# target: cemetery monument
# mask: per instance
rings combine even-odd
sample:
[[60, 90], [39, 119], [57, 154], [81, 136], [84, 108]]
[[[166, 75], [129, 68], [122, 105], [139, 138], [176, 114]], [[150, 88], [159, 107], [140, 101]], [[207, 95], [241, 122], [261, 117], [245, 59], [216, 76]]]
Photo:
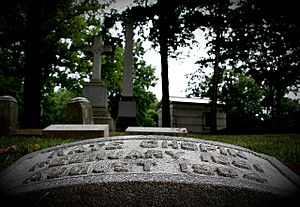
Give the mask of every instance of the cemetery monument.
[[120, 102], [119, 100], [118, 116], [116, 125], [119, 130], [124, 131], [129, 126], [135, 126], [137, 125], [136, 114], [136, 103], [133, 96], [133, 77], [132, 73], [133, 61], [133, 27], [134, 23], [130, 18], [126, 21], [125, 34], [126, 43], [125, 46], [125, 50], [124, 71], [122, 89], [122, 96]]
[[13, 133], [17, 130], [18, 116], [18, 105], [17, 101], [14, 97], [10, 96], [0, 96], [0, 135], [7, 135], [11, 133]]
[[101, 55], [106, 52], [111, 52], [112, 50], [110, 46], [103, 46], [102, 36], [95, 36], [93, 45], [85, 48], [85, 50], [93, 53], [93, 68], [92, 77], [89, 83], [86, 83], [83, 87], [83, 96], [89, 100], [92, 106], [94, 123], [97, 124], [109, 124], [110, 130], [113, 131], [114, 127], [113, 121], [108, 110], [107, 102], [108, 98], [107, 90], [105, 86], [101, 80]]
[[198, 139], [179, 137], [133, 135], [129, 136], [91, 139], [62, 145], [35, 152], [24, 156], [2, 172], [0, 176], [0, 188], [3, 204], [8, 201], [8, 205], [19, 204], [31, 206], [166, 206], [254, 206], [291, 206], [299, 204], [300, 178], [274, 157], [257, 153], [247, 149], [233, 145]]

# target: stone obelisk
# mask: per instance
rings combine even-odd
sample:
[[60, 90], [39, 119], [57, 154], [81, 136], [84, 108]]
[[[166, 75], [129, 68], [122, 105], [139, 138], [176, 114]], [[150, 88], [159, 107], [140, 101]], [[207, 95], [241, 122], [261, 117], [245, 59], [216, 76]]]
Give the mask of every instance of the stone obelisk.
[[120, 101], [119, 102], [118, 114], [117, 123], [117, 128], [119, 131], [123, 131], [129, 126], [135, 126], [137, 125], [136, 114], [136, 103], [134, 99], [133, 92], [133, 77], [132, 73], [133, 61], [133, 24], [134, 22], [130, 19], [129, 18], [126, 22], [125, 33], [125, 52], [124, 69], [122, 89], [122, 96]]

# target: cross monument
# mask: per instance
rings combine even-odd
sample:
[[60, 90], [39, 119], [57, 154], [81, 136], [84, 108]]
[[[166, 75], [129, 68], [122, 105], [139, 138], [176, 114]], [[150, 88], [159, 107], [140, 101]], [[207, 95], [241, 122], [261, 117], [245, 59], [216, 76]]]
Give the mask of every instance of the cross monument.
[[108, 110], [108, 95], [107, 90], [105, 86], [101, 80], [101, 54], [112, 52], [111, 46], [107, 46], [103, 45], [103, 41], [101, 36], [96, 36], [92, 46], [88, 46], [84, 48], [85, 51], [89, 51], [93, 53], [93, 68], [92, 77], [89, 83], [86, 83], [83, 87], [83, 92], [82, 90], [83, 97], [87, 98], [90, 102], [92, 107], [93, 113], [93, 120], [95, 124], [109, 124], [110, 131], [114, 131], [114, 124], [112, 119]]
[[111, 46], [107, 45], [103, 45], [102, 37], [101, 36], [97, 36], [94, 38], [94, 42], [92, 46], [88, 46], [84, 48], [85, 51], [89, 51], [93, 53], [93, 69], [91, 82], [101, 82], [101, 66], [102, 62], [101, 61], [101, 57], [102, 53], [108, 52], [112, 52], [112, 50]]

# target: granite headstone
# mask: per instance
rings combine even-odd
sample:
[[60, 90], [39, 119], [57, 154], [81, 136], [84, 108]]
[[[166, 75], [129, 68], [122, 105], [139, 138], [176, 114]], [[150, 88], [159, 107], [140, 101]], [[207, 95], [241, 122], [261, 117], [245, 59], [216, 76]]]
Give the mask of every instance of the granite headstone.
[[68, 102], [67, 113], [67, 122], [70, 124], [93, 124], [93, 113], [92, 108], [90, 103], [86, 98], [82, 97], [75, 97]]
[[0, 175], [1, 192], [6, 198], [1, 201], [10, 200], [9, 206], [14, 202], [20, 201], [23, 207], [26, 203], [30, 206], [273, 206], [280, 205], [284, 206], [297, 205], [300, 184], [299, 177], [275, 158], [236, 146], [217, 142], [181, 137], [155, 136], [126, 136], [86, 140], [58, 146], [46, 149], [26, 155], [5, 170]]
[[0, 135], [7, 135], [16, 131], [17, 127], [18, 115], [18, 104], [15, 98], [11, 96], [0, 96]]

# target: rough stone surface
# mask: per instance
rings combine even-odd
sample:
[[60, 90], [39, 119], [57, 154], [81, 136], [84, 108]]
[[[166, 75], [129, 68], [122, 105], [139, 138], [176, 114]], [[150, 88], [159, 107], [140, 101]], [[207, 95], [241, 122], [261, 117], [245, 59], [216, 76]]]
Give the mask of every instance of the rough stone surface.
[[104, 137], [108, 137], [109, 135], [109, 126], [104, 124], [103, 125], [99, 124], [87, 124], [83, 125], [77, 124], [58, 124], [56, 125], [51, 125], [42, 130], [42, 135], [43, 137], [52, 138], [73, 138], [84, 139], [89, 138]]
[[152, 136], [126, 136], [86, 140], [58, 146], [32, 153], [23, 157], [1, 173], [0, 178], [1, 191], [5, 198], [10, 200], [9, 206], [14, 202], [20, 201], [22, 205], [37, 206], [278, 206], [284, 206], [297, 205], [300, 184], [299, 177], [292, 172], [275, 158], [261, 154], [239, 147], [222, 143], [182, 137]]
[[130, 135], [156, 135], [175, 136], [186, 136], [188, 132], [186, 128], [177, 128], [159, 127], [128, 127], [125, 132]]
[[76, 97], [72, 99], [68, 102], [67, 118], [69, 124], [93, 124], [93, 113], [92, 108], [90, 103], [86, 98], [82, 97]]
[[11, 96], [0, 96], [0, 135], [6, 135], [15, 132], [17, 128], [18, 114], [18, 104], [16, 100], [16, 99]]

